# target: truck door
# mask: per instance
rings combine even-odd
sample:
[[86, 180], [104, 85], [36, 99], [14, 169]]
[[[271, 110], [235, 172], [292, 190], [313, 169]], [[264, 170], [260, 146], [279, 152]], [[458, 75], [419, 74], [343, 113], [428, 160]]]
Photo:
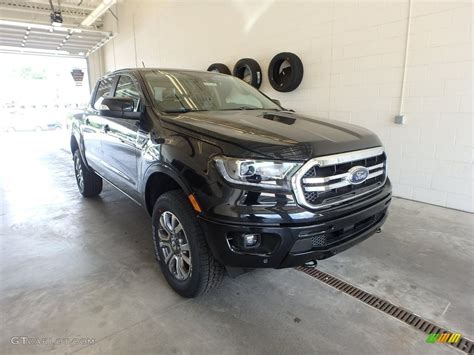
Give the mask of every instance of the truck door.
[[102, 141], [106, 124], [105, 117], [100, 116], [99, 111], [101, 103], [103, 99], [112, 96], [114, 84], [117, 78], [113, 77], [106, 77], [108, 78], [101, 79], [95, 91], [95, 94], [89, 107], [84, 116], [83, 125], [81, 126], [84, 143], [84, 153], [88, 164], [96, 171], [103, 176], [106, 170], [103, 162]]
[[[102, 143], [103, 157], [107, 170], [105, 177], [123, 191], [132, 197], [136, 198], [138, 193], [137, 189], [138, 175], [137, 161], [139, 152], [137, 145], [137, 141], [139, 126], [139, 120], [133, 119], [106, 117], [105, 134]], [[138, 82], [131, 75], [123, 74], [119, 76], [115, 91], [113, 96], [122, 98], [125, 97], [133, 99], [135, 113], [139, 108], [141, 95]]]

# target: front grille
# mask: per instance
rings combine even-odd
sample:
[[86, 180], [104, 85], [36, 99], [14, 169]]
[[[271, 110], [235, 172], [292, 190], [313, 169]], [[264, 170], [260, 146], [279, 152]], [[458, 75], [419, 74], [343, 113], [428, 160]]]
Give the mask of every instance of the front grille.
[[[380, 187], [385, 183], [386, 177], [386, 156], [382, 147], [323, 157], [313, 159], [303, 166], [296, 176], [295, 184], [297, 184], [295, 189], [297, 198], [299, 203], [308, 207], [318, 209], [316, 208], [328, 207], [370, 192]], [[355, 167], [365, 167], [368, 173], [366, 180], [360, 183], [349, 182], [350, 170]]]

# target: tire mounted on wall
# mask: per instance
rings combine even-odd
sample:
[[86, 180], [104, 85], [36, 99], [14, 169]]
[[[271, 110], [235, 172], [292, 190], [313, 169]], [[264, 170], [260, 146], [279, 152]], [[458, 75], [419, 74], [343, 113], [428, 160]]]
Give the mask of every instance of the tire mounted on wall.
[[274, 89], [281, 92], [289, 92], [296, 89], [300, 84], [302, 80], [304, 71], [302, 62], [298, 56], [292, 53], [287, 52], [283, 52], [274, 56], [269, 65], [268, 72], [269, 82]]
[[230, 70], [225, 64], [219, 63], [213, 63], [208, 67], [207, 71], [212, 72], [217, 72], [219, 73], [231, 75], [232, 74]]
[[261, 85], [262, 81], [262, 74], [260, 66], [254, 59], [248, 58], [243, 58], [238, 61], [235, 65], [233, 69], [233, 75], [243, 80], [254, 87], [258, 89]]

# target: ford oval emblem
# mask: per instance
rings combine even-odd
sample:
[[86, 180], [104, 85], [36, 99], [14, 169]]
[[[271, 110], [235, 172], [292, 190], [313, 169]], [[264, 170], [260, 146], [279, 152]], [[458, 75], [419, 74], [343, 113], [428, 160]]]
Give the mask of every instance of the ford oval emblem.
[[369, 174], [369, 170], [365, 167], [361, 166], [355, 166], [350, 169], [346, 178], [346, 180], [350, 183], [354, 185], [360, 184], [367, 180]]

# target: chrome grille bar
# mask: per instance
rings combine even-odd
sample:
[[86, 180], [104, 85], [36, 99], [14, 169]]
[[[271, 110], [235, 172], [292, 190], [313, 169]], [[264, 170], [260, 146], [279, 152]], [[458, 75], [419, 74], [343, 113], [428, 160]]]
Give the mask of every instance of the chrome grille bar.
[[[332, 180], [341, 179], [345, 179], [348, 175], [348, 173], [342, 173], [344, 174], [340, 174], [327, 177], [323, 177], [317, 178], [319, 177], [311, 178], [305, 178], [302, 180], [303, 184], [319, 184], [328, 182]], [[381, 164], [374, 165], [366, 168], [370, 171], [378, 169], [383, 169], [384, 167], [384, 163], [379, 163]], [[373, 177], [378, 176], [381, 174], [372, 176]], [[371, 176], [370, 174], [368, 178], [372, 177]]]
[[[339, 188], [350, 185], [352, 184], [344, 178], [344, 180], [332, 184], [317, 186], [304, 186], [304, 190], [308, 192], [321, 191], [328, 191], [337, 188]], [[367, 178], [367, 180], [381, 175], [384, 174], [384, 170], [379, 170], [377, 171], [369, 174]], [[340, 175], [344, 175], [345, 178], [349, 175], [347, 174], [342, 174]]]
[[[318, 168], [360, 161], [383, 155], [384, 151], [383, 147], [376, 147], [368, 149], [314, 158], [303, 165], [292, 178], [292, 186], [298, 204], [313, 209], [320, 209], [343, 203], [369, 193], [383, 186], [386, 180], [386, 162], [379, 163], [365, 167], [370, 171], [366, 181], [380, 176], [384, 176], [383, 182], [379, 181], [375, 182], [367, 188], [361, 186], [361, 191], [357, 192], [356, 186], [350, 194], [342, 195], [338, 198], [336, 189], [352, 185], [348, 180], [349, 173], [348, 172], [331, 176], [313, 177], [304, 177], [311, 169], [315, 169], [315, 175]], [[327, 203], [313, 204], [306, 200], [306, 193], [326, 193], [332, 190], [336, 191], [336, 195], [330, 198]]]
[[316, 166], [330, 166], [369, 158], [383, 154], [385, 148], [381, 147], [372, 148], [363, 150], [355, 151], [344, 153], [326, 156], [314, 158], [307, 162], [305, 165], [308, 164], [306, 171], [309, 170], [309, 167]]

